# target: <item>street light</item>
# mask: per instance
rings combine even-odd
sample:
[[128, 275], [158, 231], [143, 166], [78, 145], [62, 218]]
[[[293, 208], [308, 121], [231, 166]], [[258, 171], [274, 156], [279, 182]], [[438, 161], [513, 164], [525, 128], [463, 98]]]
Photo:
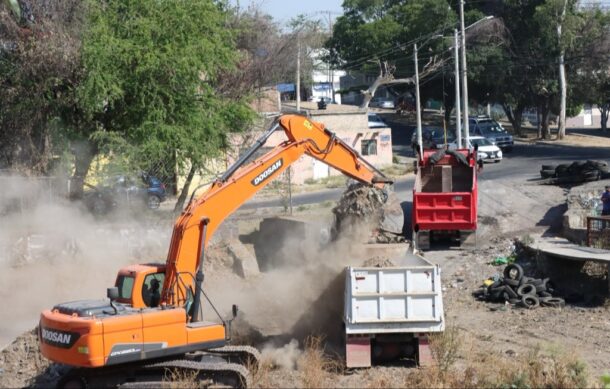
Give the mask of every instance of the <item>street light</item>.
[[[468, 146], [469, 142], [469, 122], [468, 99], [467, 71], [466, 54], [466, 46], [464, 20], [464, 0], [460, 0], [460, 12], [461, 38], [461, 43], [462, 49], [461, 53], [462, 65], [462, 96], [464, 109], [463, 110], [463, 124], [465, 139], [465, 146]], [[488, 16], [468, 26], [470, 28], [483, 21], [493, 18], [493, 16]]]

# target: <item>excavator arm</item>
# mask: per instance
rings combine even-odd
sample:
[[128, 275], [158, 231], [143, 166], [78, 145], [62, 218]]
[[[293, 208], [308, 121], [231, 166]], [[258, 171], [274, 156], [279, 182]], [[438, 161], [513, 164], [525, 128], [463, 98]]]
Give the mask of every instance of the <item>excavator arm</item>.
[[[372, 185], [382, 186], [391, 182], [378, 170], [364, 159], [352, 148], [319, 123], [314, 122], [304, 117], [295, 115], [284, 115], [232, 166], [203, 194], [189, 203], [175, 224], [166, 264], [166, 277], [161, 300], [168, 305], [180, 306], [194, 299], [193, 321], [197, 321], [200, 290], [203, 277], [202, 269], [204, 253], [210, 239], [221, 223], [244, 203], [305, 154], [334, 167], [353, 179]], [[283, 129], [288, 139], [261, 157], [251, 162], [245, 163], [265, 142], [275, 132]]]

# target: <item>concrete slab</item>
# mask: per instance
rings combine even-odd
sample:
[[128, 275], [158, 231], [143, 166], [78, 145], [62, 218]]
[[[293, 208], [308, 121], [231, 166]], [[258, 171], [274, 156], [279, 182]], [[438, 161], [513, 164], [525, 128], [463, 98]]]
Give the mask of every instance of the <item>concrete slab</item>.
[[564, 238], [552, 237], [537, 237], [533, 243], [529, 245], [530, 248], [552, 256], [579, 261], [594, 261], [610, 263], [610, 250], [606, 250], [595, 248], [577, 245]]
[[255, 257], [238, 239], [231, 239], [227, 245], [227, 250], [229, 254], [233, 259], [234, 263], [234, 268], [238, 275], [246, 279], [254, 277], [260, 274], [259, 266]]

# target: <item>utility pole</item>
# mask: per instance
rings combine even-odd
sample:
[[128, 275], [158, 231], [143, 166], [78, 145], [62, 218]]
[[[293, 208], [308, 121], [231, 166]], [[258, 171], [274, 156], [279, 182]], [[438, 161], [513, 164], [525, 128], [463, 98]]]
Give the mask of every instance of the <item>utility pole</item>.
[[417, 44], [414, 44], [414, 55], [415, 77], [416, 99], [416, 107], [417, 129], [417, 140], [419, 149], [420, 159], [423, 158], [422, 126], [421, 119], [420, 98], [419, 85], [418, 62], [418, 55]]
[[461, 116], [460, 85], [459, 62], [459, 51], [458, 32], [456, 28], [454, 31], [454, 47], [455, 85], [455, 114], [456, 132], [458, 149], [462, 148], [462, 137]]
[[300, 111], [301, 100], [300, 97], [300, 43], [300, 37], [298, 32], [297, 34], [297, 61], [296, 82], [296, 111]]
[[[331, 102], [335, 102], [334, 80], [334, 71], [330, 62], [328, 63], [329, 69], [330, 86], [331, 96]], [[329, 35], [331, 38], [333, 33], [332, 28], [332, 20], [331, 11], [328, 11], [329, 33]]]
[[468, 101], [467, 78], [466, 50], [466, 42], [464, 20], [464, 0], [460, 0], [460, 14], [461, 36], [461, 43], [462, 75], [462, 89], [463, 113], [463, 125], [465, 142], [465, 146], [468, 146], [469, 142], [469, 118]]

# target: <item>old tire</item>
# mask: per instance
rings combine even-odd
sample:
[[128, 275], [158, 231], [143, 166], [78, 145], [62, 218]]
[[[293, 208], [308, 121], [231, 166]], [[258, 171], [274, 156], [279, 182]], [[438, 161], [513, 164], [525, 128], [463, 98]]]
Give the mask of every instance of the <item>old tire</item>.
[[537, 293], [546, 292], [547, 290], [547, 286], [546, 286], [550, 279], [546, 278], [540, 281], [543, 281], [539, 284], [535, 284], [536, 290]]
[[536, 288], [534, 285], [530, 284], [524, 284], [520, 286], [519, 286], [517, 290], [517, 294], [520, 296], [524, 296], [529, 295], [535, 296], [536, 292]]
[[541, 168], [541, 170], [553, 170], [553, 172], [554, 172], [557, 166], [555, 165], [542, 165]]
[[539, 307], [540, 303], [539, 299], [535, 296], [531, 295], [525, 295], [523, 296], [522, 297], [521, 302], [523, 306], [529, 309], [533, 309]]
[[516, 264], [511, 264], [507, 266], [506, 266], [503, 273], [505, 279], [510, 279], [520, 281], [523, 276], [523, 269], [520, 265]]
[[565, 307], [565, 303], [564, 299], [556, 297], [544, 297], [539, 299], [541, 305], [545, 307], [561, 308]]
[[541, 297], [552, 297], [552, 294], [547, 291], [542, 291], [537, 294]]
[[520, 281], [519, 280], [515, 280], [506, 278], [503, 280], [504, 284], [505, 284], [511, 287], [517, 287], [520, 285]]
[[509, 298], [507, 299], [512, 299], [517, 298], [519, 297], [515, 290], [511, 287], [512, 286], [507, 285], [505, 287], [505, 292], [508, 296]]

